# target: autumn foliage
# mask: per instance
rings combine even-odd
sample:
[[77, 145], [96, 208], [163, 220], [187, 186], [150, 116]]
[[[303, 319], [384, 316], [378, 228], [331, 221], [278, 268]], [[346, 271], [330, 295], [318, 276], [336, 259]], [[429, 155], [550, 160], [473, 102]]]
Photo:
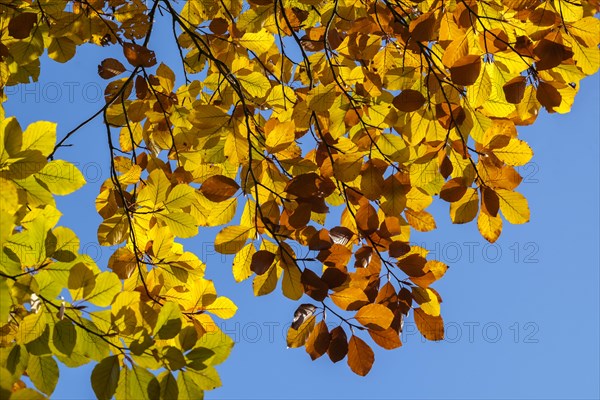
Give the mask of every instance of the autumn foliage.
[[[59, 376], [58, 361], [72, 368], [94, 361], [91, 383], [98, 398], [198, 398], [221, 383], [214, 366], [226, 359], [234, 342], [219, 330], [213, 318], [231, 318], [238, 308], [204, 277], [205, 263], [177, 240], [196, 236], [209, 226], [223, 226], [213, 242], [218, 253], [234, 255], [232, 268], [235, 281], [251, 279], [256, 297], [279, 291], [298, 305], [287, 338], [288, 347], [304, 347], [313, 360], [327, 354], [333, 363], [345, 359], [354, 373], [366, 376], [375, 360], [373, 344], [386, 349], [398, 348], [404, 319], [411, 318], [427, 340], [443, 340], [442, 297], [432, 286], [447, 272], [447, 264], [427, 258], [427, 250], [411, 243], [411, 231], [432, 232], [437, 224], [427, 209], [436, 197], [448, 203], [450, 219], [457, 224], [474, 222], [485, 240], [496, 242], [505, 223], [524, 224], [531, 218], [527, 200], [517, 189], [522, 179], [515, 168], [529, 162], [534, 152], [517, 134], [517, 126], [533, 124], [543, 107], [549, 113], [568, 113], [583, 77], [596, 73], [600, 65], [598, 2], [574, 0], [447, 1], [191, 0], [185, 2], [105, 0], [13, 0], [0, 4], [0, 88], [37, 81], [44, 55], [61, 64], [75, 59], [78, 45], [95, 45], [101, 58], [105, 47], [122, 49], [118, 58], [104, 56], [97, 73], [106, 80], [105, 105], [86, 121], [74, 121], [71, 132], [43, 120], [23, 128], [0, 107], [0, 247], [0, 397], [29, 400], [52, 395]], [[110, 178], [101, 184], [95, 206], [103, 221], [98, 228], [98, 243], [118, 247], [105, 266], [79, 252], [79, 240], [71, 229], [61, 226], [54, 196], [69, 195], [86, 183], [76, 166], [60, 159], [61, 147], [94, 117], [102, 120], [111, 155]], [[164, 60], [153, 49], [157, 39], [174, 45], [180, 58]], [[172, 37], [156, 39], [151, 35], [156, 24], [172, 25]], [[26, 386], [21, 376], [26, 375], [36, 389]]]

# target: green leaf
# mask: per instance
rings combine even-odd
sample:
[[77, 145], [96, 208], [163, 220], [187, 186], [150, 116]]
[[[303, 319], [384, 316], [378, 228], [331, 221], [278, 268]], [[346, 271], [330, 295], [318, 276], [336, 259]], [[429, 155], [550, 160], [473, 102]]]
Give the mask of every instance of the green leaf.
[[10, 396], [10, 400], [45, 400], [47, 399], [44, 395], [33, 389], [29, 388], [24, 388], [22, 389], [17, 391]]
[[[109, 344], [99, 336], [97, 334], [103, 334], [93, 322], [86, 319], [80, 319], [81, 324], [87, 329], [83, 329], [75, 325], [77, 341], [75, 349], [84, 356], [99, 361], [103, 359], [109, 355]], [[90, 332], [98, 333], [94, 334]]]
[[193, 370], [187, 370], [186, 372], [190, 374], [191, 379], [195, 382], [198, 387], [203, 390], [212, 390], [221, 386], [222, 384], [219, 376], [215, 368], [210, 366], [199, 371]]
[[159, 336], [162, 339], [170, 339], [176, 336], [181, 329], [181, 313], [179, 305], [173, 302], [166, 302], [162, 307], [159, 313], [155, 327], [154, 334]]
[[176, 379], [170, 371], [166, 371], [159, 375], [160, 387], [160, 395], [161, 399], [179, 399], [179, 390]]
[[9, 319], [10, 310], [13, 304], [12, 297], [5, 278], [0, 278], [0, 325], [4, 325]]
[[129, 400], [133, 399], [140, 400], [150, 400], [159, 399], [160, 393], [160, 386], [156, 377], [144, 368], [138, 366], [133, 364], [131, 370], [126, 366], [121, 370], [115, 396], [117, 400]]
[[204, 393], [195, 381], [193, 377], [193, 373], [186, 371], [180, 371], [177, 380], [177, 384], [179, 391], [179, 400], [199, 400], [204, 398]]
[[0, 399], [8, 399], [11, 394], [11, 389], [13, 384], [15, 380], [10, 372], [5, 368], [0, 365]]
[[91, 384], [95, 394], [99, 400], [108, 400], [112, 398], [117, 388], [120, 374], [120, 365], [118, 356], [114, 355], [104, 359], [94, 367], [91, 376]]
[[58, 320], [52, 330], [52, 339], [51, 343], [55, 350], [59, 353], [65, 356], [70, 356], [73, 352], [73, 350], [77, 341], [77, 333], [73, 323], [67, 320]]
[[197, 344], [197, 349], [209, 349], [213, 354], [204, 361], [208, 365], [217, 365], [225, 361], [229, 355], [234, 345], [233, 339], [221, 331], [219, 329], [218, 331], [205, 333], [199, 340]]
[[42, 335], [43, 335], [46, 325], [46, 318], [42, 309], [36, 313], [32, 313], [26, 316], [21, 322], [19, 326], [16, 338], [18, 343], [22, 344], [26, 344], [32, 342]]
[[41, 357], [30, 355], [27, 367], [27, 372], [29, 377], [37, 389], [43, 393], [48, 395], [52, 394], [58, 381], [59, 373], [58, 365], [52, 356], [45, 356]]

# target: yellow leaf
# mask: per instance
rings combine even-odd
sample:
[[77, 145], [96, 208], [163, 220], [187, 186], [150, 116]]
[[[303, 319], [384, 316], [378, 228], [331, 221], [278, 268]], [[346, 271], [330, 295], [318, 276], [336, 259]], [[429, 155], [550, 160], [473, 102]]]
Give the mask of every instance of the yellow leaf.
[[460, 200], [450, 203], [450, 215], [453, 223], [458, 224], [466, 223], [472, 221], [476, 216], [479, 209], [479, 199], [478, 192], [472, 188], [467, 188], [466, 192]]
[[76, 45], [73, 41], [66, 37], [56, 37], [52, 39], [48, 48], [48, 56], [55, 61], [62, 63], [64, 63], [71, 59], [75, 55], [76, 51]]
[[234, 316], [237, 310], [237, 306], [227, 297], [223, 296], [219, 297], [212, 303], [208, 306], [204, 307], [204, 309], [219, 317], [223, 319], [228, 319]]
[[363, 306], [369, 302], [369, 301], [365, 293], [362, 289], [355, 287], [349, 287], [338, 292], [332, 293], [330, 296], [331, 300], [339, 307], [344, 310], [355, 310], [359, 309]]
[[431, 316], [436, 317], [440, 315], [440, 303], [437, 296], [431, 289], [427, 288], [416, 287], [412, 287], [412, 295], [415, 301], [420, 305], [423, 312]]
[[325, 112], [329, 110], [333, 104], [338, 94], [336, 90], [337, 86], [334, 82], [326, 86], [324, 85], [320, 85], [312, 89], [309, 93], [307, 98], [308, 106], [311, 110], [318, 112]]
[[493, 243], [497, 240], [501, 233], [502, 229], [502, 219], [498, 216], [493, 217], [483, 211], [479, 213], [477, 222], [479, 231], [484, 238], [491, 243]]
[[285, 265], [282, 263], [283, 270], [282, 287], [283, 294], [288, 298], [293, 300], [297, 300], [301, 298], [304, 293], [304, 288], [301, 282], [301, 273], [297, 266], [293, 265]]
[[40, 121], [29, 125], [23, 133], [21, 151], [30, 150], [37, 150], [47, 157], [53, 150], [56, 140], [56, 123]]
[[215, 250], [222, 254], [236, 254], [241, 250], [249, 236], [252, 228], [243, 226], [228, 226], [221, 230], [217, 235], [215, 239]]
[[275, 39], [274, 35], [268, 33], [264, 28], [259, 31], [255, 33], [253, 32], [247, 32], [239, 39], [239, 43], [243, 46], [249, 50], [253, 51], [257, 55], [261, 55], [267, 52], [274, 44]]
[[234, 278], [236, 282], [240, 282], [250, 277], [252, 273], [250, 266], [253, 254], [256, 252], [254, 245], [250, 243], [245, 246], [235, 255], [232, 266], [233, 274]]
[[432, 215], [425, 211], [421, 211], [417, 212], [407, 209], [405, 212], [407, 222], [415, 229], [419, 231], [424, 232], [430, 231], [436, 229], [436, 224], [434, 219]]
[[256, 72], [252, 72], [246, 75], [239, 75], [237, 78], [240, 82], [242, 86], [252, 97], [261, 98], [267, 95], [268, 92], [271, 88], [271, 84], [268, 78], [261, 73]]
[[501, 189], [496, 190], [500, 201], [500, 210], [507, 221], [513, 224], [522, 224], [528, 222], [530, 218], [530, 212], [527, 200], [523, 195], [517, 192]]
[[308, 318], [299, 326], [297, 330], [290, 327], [288, 330], [286, 340], [288, 348], [295, 348], [303, 346], [305, 344], [308, 337], [314, 328], [315, 322], [316, 317], [313, 315]]
[[493, 149], [493, 153], [502, 161], [509, 165], [514, 166], [521, 166], [525, 164], [531, 160], [533, 153], [531, 149], [527, 143], [521, 140], [515, 138], [511, 138], [509, 142], [505, 147]]
[[279, 123], [269, 132], [266, 140], [266, 144], [267, 148], [270, 153], [276, 153], [283, 150], [287, 149], [294, 141], [295, 137], [295, 125], [293, 121], [288, 121]]

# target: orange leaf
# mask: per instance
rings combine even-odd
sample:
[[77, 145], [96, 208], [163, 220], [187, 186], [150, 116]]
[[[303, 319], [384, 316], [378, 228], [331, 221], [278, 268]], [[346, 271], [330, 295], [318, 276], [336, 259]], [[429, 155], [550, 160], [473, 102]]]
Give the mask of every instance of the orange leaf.
[[444, 329], [443, 320], [441, 316], [432, 316], [427, 314], [420, 308], [415, 308], [414, 311], [415, 318], [415, 323], [418, 329], [425, 338], [432, 341], [436, 341], [443, 340], [444, 336]]
[[379, 220], [377, 214], [377, 212], [374, 207], [367, 203], [361, 206], [357, 212], [355, 216], [358, 229], [367, 235], [374, 232], [378, 229], [379, 225]]
[[331, 300], [339, 307], [344, 310], [356, 310], [369, 302], [368, 298], [363, 290], [355, 287], [350, 287], [341, 291], [333, 293], [330, 296]]
[[374, 362], [374, 354], [371, 348], [361, 339], [353, 335], [350, 340], [348, 346], [348, 364], [353, 372], [361, 376], [366, 376], [369, 372]]
[[305, 345], [307, 353], [309, 354], [312, 360], [317, 359], [327, 352], [331, 341], [331, 336], [329, 332], [328, 327], [323, 319], [315, 328], [311, 333], [308, 338]]
[[383, 330], [388, 329], [394, 317], [394, 316], [390, 309], [383, 305], [379, 304], [368, 304], [359, 309], [355, 316], [355, 319], [364, 326], [370, 329], [377, 330]]
[[375, 343], [385, 349], [391, 350], [400, 347], [402, 344], [398, 332], [394, 328], [390, 327], [390, 328], [383, 330], [377, 331], [373, 330], [369, 330], [369, 334]]

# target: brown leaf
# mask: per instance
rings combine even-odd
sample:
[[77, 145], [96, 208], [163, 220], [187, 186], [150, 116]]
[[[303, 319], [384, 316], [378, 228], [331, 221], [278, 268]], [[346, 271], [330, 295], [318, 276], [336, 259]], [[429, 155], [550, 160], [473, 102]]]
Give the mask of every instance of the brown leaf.
[[421, 276], [425, 274], [424, 269], [427, 262], [425, 258], [418, 254], [413, 254], [401, 259], [397, 263], [398, 267], [405, 273], [409, 276], [414, 277]]
[[506, 50], [508, 47], [509, 39], [507, 33], [499, 28], [494, 28], [496, 29], [486, 30], [483, 35], [479, 35], [480, 45], [481, 49], [488, 53], [494, 53]]
[[358, 229], [366, 235], [370, 234], [374, 232], [378, 229], [379, 225], [379, 220], [377, 214], [377, 212], [374, 207], [367, 203], [367, 204], [362, 205], [356, 213], [355, 217]]
[[370, 264], [372, 257], [373, 252], [373, 248], [372, 248], [368, 246], [364, 246], [359, 249], [359, 250], [355, 252], [355, 268], [365, 268]]
[[348, 344], [348, 364], [353, 372], [361, 376], [366, 376], [369, 372], [374, 362], [374, 354], [371, 348], [363, 340], [358, 337], [353, 335]]
[[546, 108], [548, 112], [554, 112], [553, 108], [559, 106], [562, 101], [562, 96], [556, 88], [550, 84], [542, 81], [540, 81], [536, 93], [536, 97], [540, 104]]
[[314, 272], [306, 267], [301, 276], [301, 283], [303, 284], [305, 293], [315, 300], [320, 301], [324, 300], [327, 296], [329, 288], [327, 284]]
[[435, 39], [438, 36], [435, 32], [436, 20], [435, 15], [432, 11], [421, 15], [415, 19], [410, 22], [409, 30], [411, 34], [412, 39], [416, 41], [427, 41]]
[[348, 351], [348, 343], [347, 336], [344, 330], [340, 325], [331, 331], [331, 337], [329, 345], [327, 352], [329, 357], [331, 361], [335, 363], [345, 358]]
[[209, 25], [209, 29], [214, 33], [220, 35], [221, 35], [227, 32], [229, 25], [228, 21], [222, 18], [216, 18], [211, 21]]
[[408, 243], [400, 241], [395, 241], [390, 244], [389, 249], [389, 255], [393, 257], [398, 258], [403, 256], [409, 252], [410, 252], [410, 246]]
[[313, 315], [316, 310], [316, 306], [309, 304], [301, 304], [295, 311], [293, 320], [291, 325], [291, 329], [298, 330], [305, 322], [309, 318]]
[[413, 112], [421, 108], [425, 104], [426, 100], [424, 96], [419, 92], [415, 90], [409, 89], [404, 90], [398, 95], [393, 99], [392, 103], [399, 111], [406, 112]]
[[420, 308], [415, 308], [414, 311], [414, 315], [415, 323], [418, 329], [425, 338], [432, 341], [436, 341], [443, 340], [444, 336], [444, 329], [443, 320], [441, 316], [432, 316], [427, 314]]
[[329, 248], [333, 245], [332, 241], [327, 230], [323, 228], [310, 238], [308, 245], [310, 250], [321, 250]]
[[231, 178], [221, 175], [213, 175], [205, 180], [199, 190], [208, 200], [215, 202], [222, 202], [234, 196], [240, 186]]
[[451, 160], [446, 155], [443, 160], [440, 166], [440, 172], [442, 176], [446, 179], [452, 174], [453, 170], [453, 166]]
[[554, 41], [543, 38], [536, 45], [533, 50], [533, 53], [538, 59], [535, 64], [536, 69], [539, 71], [550, 69], [555, 67], [561, 64], [563, 60], [569, 59], [573, 56], [573, 52], [569, 50], [563, 45]]
[[104, 60], [98, 66], [98, 75], [104, 79], [110, 79], [122, 73], [126, 70], [122, 63], [117, 60], [113, 58], [108, 58]]
[[467, 55], [462, 57], [455, 62], [450, 69], [451, 78], [453, 82], [459, 85], [466, 86], [473, 85], [477, 80], [479, 76], [481, 68], [481, 57], [478, 55]]
[[517, 76], [504, 84], [503, 89], [507, 102], [514, 104], [520, 103], [524, 96], [526, 87], [526, 77], [522, 76]]
[[497, 216], [499, 208], [499, 198], [495, 191], [487, 187], [481, 187], [482, 209], [489, 215], [493, 217]]
[[343, 270], [334, 267], [332, 268], [325, 268], [325, 269], [321, 278], [327, 285], [330, 289], [334, 289], [340, 287], [345, 283], [348, 278], [348, 273]]
[[250, 269], [258, 275], [262, 275], [270, 268], [273, 263], [275, 259], [275, 254], [269, 251], [265, 250], [260, 250], [252, 255], [252, 261], [251, 259]]
[[123, 43], [123, 51], [124, 55], [130, 64], [135, 67], [144, 67], [146, 68], [154, 66], [157, 63], [155, 53], [143, 46], [133, 43]]
[[136, 78], [135, 82], [135, 86], [136, 96], [139, 99], [145, 99], [146, 96], [148, 92], [148, 86], [146, 81], [143, 76], [139, 75]]
[[331, 335], [326, 324], [324, 320], [323, 320], [316, 325], [316, 326], [308, 337], [305, 346], [307, 352], [310, 356], [313, 361], [317, 359], [327, 352], [331, 341]]
[[24, 12], [15, 16], [9, 21], [8, 26], [8, 34], [16, 39], [25, 39], [30, 35], [32, 30], [34, 26], [37, 22], [37, 14], [35, 13]]

